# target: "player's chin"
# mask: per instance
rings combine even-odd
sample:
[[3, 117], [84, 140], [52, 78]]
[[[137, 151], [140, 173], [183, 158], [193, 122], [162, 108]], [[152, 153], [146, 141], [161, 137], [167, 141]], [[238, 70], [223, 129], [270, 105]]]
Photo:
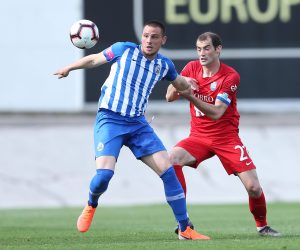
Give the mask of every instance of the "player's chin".
[[152, 49], [151, 51], [144, 51], [145, 56], [150, 57], [152, 57], [156, 55], [158, 51], [155, 51], [155, 53]]
[[200, 60], [200, 64], [203, 66], [207, 66], [209, 63], [210, 62], [206, 60], [204, 61], [205, 60]]

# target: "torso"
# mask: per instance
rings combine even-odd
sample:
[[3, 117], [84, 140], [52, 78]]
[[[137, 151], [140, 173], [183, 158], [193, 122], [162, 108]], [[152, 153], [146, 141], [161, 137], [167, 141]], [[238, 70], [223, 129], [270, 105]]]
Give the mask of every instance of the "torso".
[[191, 123], [191, 135], [204, 136], [214, 138], [226, 137], [230, 133], [238, 133], [239, 119], [239, 114], [237, 110], [236, 97], [236, 92], [240, 82], [239, 74], [232, 68], [225, 64], [221, 63], [219, 70], [216, 74], [211, 77], [207, 77], [203, 78], [202, 73], [202, 66], [198, 60], [189, 63], [183, 70], [181, 74], [184, 76], [195, 78], [198, 82], [199, 86], [199, 91], [194, 92], [195, 96], [203, 101], [211, 104], [215, 104], [217, 98], [220, 99], [228, 105], [228, 107], [224, 114], [219, 120], [215, 121], [212, 120], [195, 107], [192, 103], [190, 103]]
[[174, 80], [177, 76], [177, 73], [173, 64], [169, 59], [159, 54], [153, 60], [149, 60], [143, 56], [139, 45], [127, 42], [119, 42], [104, 50], [104, 54], [109, 62], [113, 62], [110, 73], [102, 87], [101, 92], [101, 96], [99, 102], [99, 108], [107, 109], [125, 116], [135, 117], [138, 116], [143, 115], [147, 106], [148, 100], [153, 88], [157, 82], [164, 78], [170, 81]]

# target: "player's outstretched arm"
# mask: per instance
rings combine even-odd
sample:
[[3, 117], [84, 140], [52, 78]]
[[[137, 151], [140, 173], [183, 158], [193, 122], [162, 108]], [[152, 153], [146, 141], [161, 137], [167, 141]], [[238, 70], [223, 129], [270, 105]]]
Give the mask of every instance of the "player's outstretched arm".
[[106, 63], [106, 59], [103, 53], [104, 52], [101, 52], [97, 54], [92, 54], [84, 57], [75, 62], [60, 69], [55, 72], [54, 75], [57, 75], [59, 79], [65, 77], [66, 77], [69, 75], [70, 71], [77, 70], [77, 69], [92, 68], [99, 66], [105, 63]]
[[[169, 102], [171, 102], [179, 99], [180, 95], [180, 94], [176, 88], [176, 85], [178, 89], [178, 83], [179, 85], [183, 85], [187, 84], [184, 82], [187, 82], [189, 86], [190, 85], [192, 90], [198, 90], [198, 87], [197, 80], [196, 80], [192, 78], [180, 76], [177, 80], [177, 83], [171, 82], [173, 83], [169, 85], [166, 94], [166, 100]], [[189, 88], [185, 88], [190, 92]], [[175, 87], [174, 85], [175, 83]], [[192, 95], [192, 92], [191, 93]]]
[[170, 102], [178, 100], [180, 96], [179, 92], [177, 91], [175, 87], [171, 84], [170, 84], [167, 89], [166, 96], [167, 103], [168, 102]]
[[171, 83], [175, 88], [178, 91], [182, 91], [190, 89], [190, 85], [188, 83], [185, 78], [180, 75], [178, 75], [175, 80], [174, 79]]

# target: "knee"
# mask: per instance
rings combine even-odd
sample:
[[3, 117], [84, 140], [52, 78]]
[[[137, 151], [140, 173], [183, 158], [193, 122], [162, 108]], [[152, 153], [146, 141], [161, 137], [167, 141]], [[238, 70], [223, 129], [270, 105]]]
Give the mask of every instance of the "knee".
[[110, 180], [112, 177], [114, 173], [114, 171], [109, 169], [97, 169], [97, 173], [93, 178], [90, 184], [90, 189], [100, 193], [106, 191], [107, 188]]
[[184, 165], [184, 157], [182, 155], [175, 152], [171, 151], [169, 155], [170, 161], [172, 165], [180, 165], [180, 166]]
[[262, 189], [260, 185], [258, 184], [260, 183], [250, 183], [247, 187], [247, 191], [250, 197], [254, 198], [258, 198], [260, 197], [262, 193]]

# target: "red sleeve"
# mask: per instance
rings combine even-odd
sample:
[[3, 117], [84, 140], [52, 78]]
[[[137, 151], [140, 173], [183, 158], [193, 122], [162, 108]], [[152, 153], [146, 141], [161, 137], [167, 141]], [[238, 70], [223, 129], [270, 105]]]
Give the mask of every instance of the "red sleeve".
[[218, 99], [229, 105], [233, 98], [236, 94], [238, 87], [240, 83], [240, 77], [238, 73], [237, 72], [233, 72], [229, 74], [228, 75], [224, 80], [222, 87], [219, 92], [217, 96], [217, 100]]
[[232, 94], [236, 93], [237, 90], [240, 83], [240, 78], [239, 74], [238, 74], [234, 72], [228, 75], [225, 80], [222, 88], [224, 92], [227, 92], [228, 94], [232, 93]]
[[186, 65], [182, 70], [180, 74], [183, 76], [188, 77], [194, 77], [193, 74], [194, 70], [193, 69], [193, 62], [194, 61], [190, 62], [187, 64]]

